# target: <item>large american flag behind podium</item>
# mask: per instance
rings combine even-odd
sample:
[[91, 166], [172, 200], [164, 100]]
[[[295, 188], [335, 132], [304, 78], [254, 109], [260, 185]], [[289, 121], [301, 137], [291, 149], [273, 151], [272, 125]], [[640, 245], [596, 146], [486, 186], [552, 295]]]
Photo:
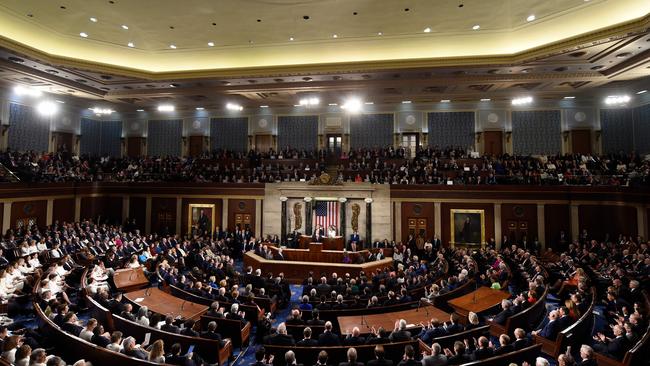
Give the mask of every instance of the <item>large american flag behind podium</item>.
[[[339, 201], [316, 201], [314, 211], [313, 218], [314, 228], [316, 224], [317, 225], [321, 225], [325, 230], [332, 225], [338, 229], [339, 223]], [[324, 233], [327, 235], [327, 232]]]

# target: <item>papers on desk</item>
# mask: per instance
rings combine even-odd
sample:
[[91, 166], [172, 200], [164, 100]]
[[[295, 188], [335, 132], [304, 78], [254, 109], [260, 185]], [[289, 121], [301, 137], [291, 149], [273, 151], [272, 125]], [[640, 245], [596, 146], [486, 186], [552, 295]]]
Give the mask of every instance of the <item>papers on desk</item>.
[[138, 298], [134, 299], [133, 301], [137, 303], [139, 303], [143, 301], [145, 299], [141, 297]]
[[406, 326], [407, 328], [411, 328], [417, 326], [414, 324], [407, 324]]

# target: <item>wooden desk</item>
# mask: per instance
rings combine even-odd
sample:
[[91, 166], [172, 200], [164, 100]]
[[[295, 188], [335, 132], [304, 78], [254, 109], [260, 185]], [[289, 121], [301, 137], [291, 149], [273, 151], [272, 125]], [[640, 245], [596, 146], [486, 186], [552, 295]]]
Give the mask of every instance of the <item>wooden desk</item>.
[[267, 260], [257, 255], [253, 252], [248, 252], [244, 254], [244, 268], [250, 266], [254, 269], [261, 269], [263, 274], [271, 272], [275, 275], [283, 272], [287, 280], [292, 283], [301, 283], [308, 275], [311, 270], [315, 275], [320, 277], [321, 272], [328, 277], [335, 272], [341, 276], [348, 272], [352, 276], [358, 276], [361, 271], [368, 275], [378, 269], [382, 269], [388, 267], [392, 267], [392, 258], [387, 258], [380, 261], [369, 262], [362, 264], [351, 264], [322, 262], [279, 260]]
[[[283, 255], [286, 261], [320, 262], [331, 263], [343, 263], [344, 255], [344, 251], [327, 250], [326, 251], [322, 243], [308, 243], [308, 249], [299, 249], [283, 248]], [[358, 257], [361, 256], [366, 259], [370, 256], [370, 252], [367, 250], [360, 250], [362, 251], [350, 252], [346, 252], [352, 263], [357, 263]], [[279, 249], [273, 245], [268, 245], [268, 248], [276, 255]]]
[[507, 291], [496, 290], [486, 287], [479, 287], [478, 289], [465, 295], [449, 300], [448, 303], [457, 313], [466, 319], [470, 311], [478, 314], [486, 311], [487, 310], [500, 304], [503, 299], [507, 299], [511, 296]]
[[432, 306], [428, 305], [423, 307], [395, 312], [358, 316], [342, 316], [337, 318], [341, 333], [350, 333], [354, 327], [358, 327], [363, 335], [371, 332], [373, 326], [377, 331], [380, 326], [389, 332], [394, 329], [395, 321], [404, 318], [409, 326], [406, 328], [421, 328], [419, 323], [427, 324], [432, 318], [436, 318], [441, 321], [449, 321], [450, 314]]
[[[208, 306], [186, 301], [169, 294], [157, 288], [149, 288], [130, 292], [124, 295], [128, 300], [140, 306], [147, 306], [152, 311], [166, 316], [169, 315], [175, 318], [179, 316], [184, 320], [189, 319], [199, 320], [201, 315], [207, 312]], [[140, 299], [140, 301], [135, 301]]]
[[[336, 250], [340, 251], [344, 250], [345, 246], [345, 239], [341, 236], [331, 238], [327, 237], [323, 237], [321, 240], [324, 250]], [[301, 235], [299, 242], [299, 249], [307, 249], [309, 245], [312, 241], [312, 236]]]
[[149, 281], [145, 275], [142, 266], [134, 269], [129, 268], [125, 269], [120, 269], [116, 270], [113, 276], [113, 280], [115, 285], [117, 289], [124, 292], [128, 292], [147, 287], [149, 285]]

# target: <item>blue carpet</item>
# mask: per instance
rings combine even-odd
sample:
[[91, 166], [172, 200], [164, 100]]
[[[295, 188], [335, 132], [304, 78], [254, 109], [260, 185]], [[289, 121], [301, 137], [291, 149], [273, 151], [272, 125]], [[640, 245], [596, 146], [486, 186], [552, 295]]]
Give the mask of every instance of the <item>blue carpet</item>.
[[[291, 295], [290, 305], [283, 309], [279, 309], [272, 322], [273, 326], [275, 327], [282, 322], [287, 320], [294, 305], [299, 305], [303, 287], [302, 285], [290, 285]], [[248, 365], [255, 363], [255, 352], [261, 345], [255, 343], [255, 337], [256, 329], [254, 328], [250, 335], [251, 342], [250, 346], [233, 364], [233, 366]], [[240, 350], [234, 350], [235, 354]]]

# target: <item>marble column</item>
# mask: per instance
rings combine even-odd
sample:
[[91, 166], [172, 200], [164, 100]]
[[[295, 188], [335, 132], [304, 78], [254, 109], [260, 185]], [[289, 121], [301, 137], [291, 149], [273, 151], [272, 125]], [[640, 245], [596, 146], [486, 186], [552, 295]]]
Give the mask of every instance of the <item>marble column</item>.
[[147, 234], [151, 233], [151, 224], [152, 204], [152, 197], [148, 196], [146, 197], [145, 214], [145, 233]]
[[46, 214], [46, 225], [48, 226], [52, 225], [53, 221], [53, 209], [54, 199], [48, 199], [47, 201]]
[[541, 246], [541, 250], [544, 251], [547, 246], [545, 235], [545, 208], [544, 204], [537, 204], [537, 234], [538, 240]]
[[572, 203], [570, 207], [571, 230], [571, 240], [577, 240], [580, 234], [579, 227], [579, 205], [577, 204]]
[[340, 216], [339, 231], [339, 235], [340, 235], [344, 238], [344, 242], [345, 240], [347, 232], [346, 231], [346, 206], [347, 198], [339, 198], [340, 206]]
[[636, 207], [636, 219], [638, 235], [644, 238], [644, 239], [648, 237], [648, 232], [647, 223], [648, 221], [646, 217], [646, 211], [645, 207], [642, 206], [644, 205], [639, 205], [637, 206]]
[[287, 199], [289, 198], [282, 196], [284, 197], [280, 197], [281, 205], [281, 233], [280, 240], [283, 245], [286, 241], [287, 230]]
[[2, 231], [2, 233], [6, 233], [11, 227], [11, 214], [12, 202], [4, 202], [3, 209]]
[[495, 203], [494, 206], [494, 229], [496, 245], [497, 250], [501, 249], [502, 240], [501, 215], [501, 204], [499, 203]]
[[402, 206], [401, 202], [394, 202], [394, 224], [395, 222], [393, 239], [397, 242], [401, 241], [402, 239], [402, 212], [401, 208]]
[[222, 212], [221, 229], [224, 231], [228, 230], [228, 206], [229, 200], [227, 199], [222, 199]]
[[368, 243], [372, 243], [372, 205], [373, 199], [371, 198], [367, 198], [364, 200], [366, 203], [366, 242]]
[[263, 204], [261, 199], [256, 199], [256, 207], [255, 226], [255, 230], [254, 234], [256, 238], [261, 238], [262, 236], [262, 204]]
[[305, 235], [311, 235], [312, 233], [312, 200], [314, 200], [310, 197], [306, 197], [304, 198], [305, 204]]
[[437, 236], [440, 240], [442, 246], [442, 219], [441, 202], [434, 202], [434, 236]]

